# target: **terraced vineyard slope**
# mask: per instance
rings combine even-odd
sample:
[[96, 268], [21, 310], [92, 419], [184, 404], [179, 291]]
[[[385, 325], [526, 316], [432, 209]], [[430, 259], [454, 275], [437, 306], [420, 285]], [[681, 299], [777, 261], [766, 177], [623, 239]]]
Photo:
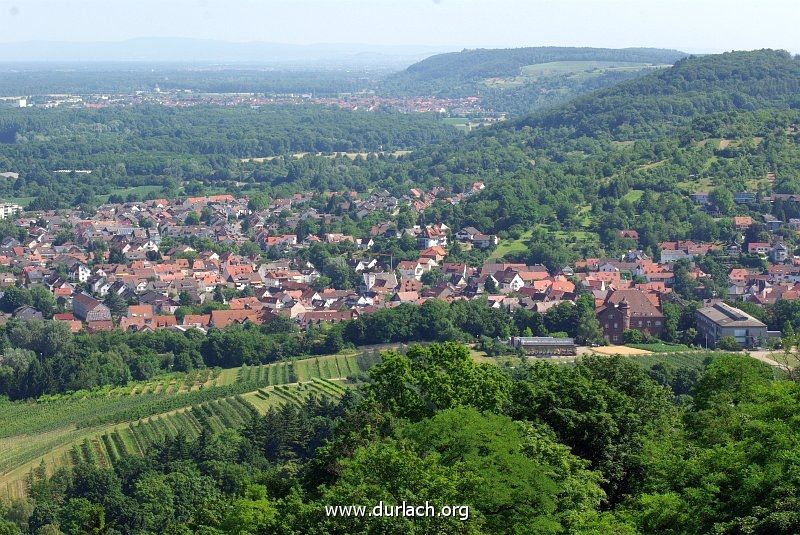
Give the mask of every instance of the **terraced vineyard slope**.
[[380, 356], [374, 352], [324, 356], [300, 360], [221, 370], [201, 370], [186, 374], [172, 374], [149, 381], [125, 386], [44, 397], [34, 402], [15, 403], [0, 401], [0, 496], [18, 497], [25, 494], [27, 479], [32, 470], [52, 472], [59, 467], [71, 465], [79, 461], [110, 465], [124, 455], [143, 453], [155, 443], [180, 432], [196, 437], [205, 427], [214, 430], [240, 426], [255, 414], [263, 413], [271, 406], [286, 403], [300, 403], [312, 396], [339, 398], [344, 392], [347, 384], [354, 384], [358, 375], [380, 360]]

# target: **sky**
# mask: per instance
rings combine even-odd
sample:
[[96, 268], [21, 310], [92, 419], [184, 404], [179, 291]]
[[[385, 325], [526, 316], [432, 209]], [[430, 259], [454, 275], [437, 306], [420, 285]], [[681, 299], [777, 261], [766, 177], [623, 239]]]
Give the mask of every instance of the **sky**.
[[141, 37], [186, 37], [234, 41], [255, 41], [292, 44], [355, 43], [370, 45], [399, 45], [432, 46], [444, 49], [513, 47], [550, 45], [612, 47], [647, 46], [678, 49], [692, 53], [761, 48], [781, 48], [800, 54], [800, 32], [796, 29], [800, 13], [800, 1], [794, 0], [280, 0], [0, 0], [0, 42], [53, 41], [115, 41]]

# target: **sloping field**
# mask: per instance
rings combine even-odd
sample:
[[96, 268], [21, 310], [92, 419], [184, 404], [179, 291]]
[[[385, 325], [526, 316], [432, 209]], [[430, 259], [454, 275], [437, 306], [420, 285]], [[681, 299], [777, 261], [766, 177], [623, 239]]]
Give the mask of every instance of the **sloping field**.
[[381, 360], [378, 354], [371, 352], [323, 356], [300, 360], [222, 370], [203, 370], [189, 374], [172, 374], [150, 381], [112, 389], [108, 388], [47, 397], [34, 402], [0, 402], [0, 495], [19, 496], [25, 494], [27, 477], [34, 470], [47, 472], [82, 461], [108, 465], [123, 455], [141, 453], [158, 441], [181, 432], [194, 437], [204, 426], [214, 430], [239, 426], [255, 414], [264, 412], [272, 405], [290, 402], [298, 403], [312, 396], [340, 398], [347, 382]]

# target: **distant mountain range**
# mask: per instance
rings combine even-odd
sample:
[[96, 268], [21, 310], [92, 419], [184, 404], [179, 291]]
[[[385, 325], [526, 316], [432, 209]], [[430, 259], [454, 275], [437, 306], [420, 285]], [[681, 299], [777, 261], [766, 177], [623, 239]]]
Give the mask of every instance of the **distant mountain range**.
[[324, 44], [300, 45], [259, 42], [233, 42], [187, 38], [137, 38], [122, 41], [106, 42], [62, 42], [36, 41], [12, 43], [0, 43], [0, 62], [124, 62], [233, 63], [271, 65], [283, 67], [298, 66], [328, 67], [332, 68], [374, 66], [401, 68], [444, 50], [440, 47], [414, 46], [382, 46], [358, 44]]

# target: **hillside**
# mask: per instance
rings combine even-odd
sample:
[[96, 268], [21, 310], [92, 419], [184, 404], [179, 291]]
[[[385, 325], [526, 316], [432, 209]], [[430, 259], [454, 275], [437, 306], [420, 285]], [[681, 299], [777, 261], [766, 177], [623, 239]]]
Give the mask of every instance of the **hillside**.
[[760, 50], [686, 58], [679, 61], [672, 67], [598, 92], [580, 97], [560, 107], [522, 119], [516, 124], [524, 126], [555, 128], [566, 127], [573, 128], [576, 135], [611, 134], [621, 139], [631, 139], [672, 132], [676, 126], [688, 125], [692, 118], [706, 114], [741, 110], [750, 111], [765, 108], [800, 108], [800, 59], [784, 51]]
[[178, 373], [114, 388], [109, 387], [41, 397], [35, 402], [10, 402], [0, 397], [0, 408], [5, 417], [0, 423], [0, 499], [25, 495], [27, 475], [34, 469], [51, 473], [58, 468], [83, 463], [107, 467], [126, 455], [142, 455], [166, 437], [175, 437], [179, 432], [192, 438], [203, 432], [239, 428], [256, 414], [264, 414], [270, 407], [285, 404], [301, 404], [310, 397], [339, 399], [357, 376], [380, 360], [376, 354], [364, 352], [357, 354], [344, 354], [219, 370], [204, 369], [184, 374]]
[[[797, 191], [800, 154], [797, 132], [790, 126], [800, 121], [797, 96], [800, 85], [799, 61], [785, 52], [765, 50], [686, 58], [671, 68], [578, 98], [569, 103], [473, 133], [456, 143], [445, 143], [415, 151], [403, 164], [413, 169], [404, 174], [425, 177], [424, 186], [439, 185], [456, 190], [475, 181], [484, 181], [486, 189], [454, 207], [434, 206], [426, 215], [426, 221], [444, 220], [455, 228], [468, 225], [499, 234], [510, 260], [544, 263], [556, 267], [581, 257], [624, 253], [626, 244], [617, 238], [617, 231], [633, 227], [641, 236], [639, 245], [654, 255], [660, 241], [679, 239], [704, 240], [723, 231], [717, 224], [689, 198], [689, 193], [723, 187], [731, 191]], [[777, 177], [772, 187], [767, 178], [770, 173]], [[771, 207], [758, 206], [763, 214]]]
[[562, 102], [581, 94], [645, 74], [654, 68], [670, 65], [687, 54], [672, 50], [638, 48], [624, 49], [608, 49], [553, 47], [532, 47], [515, 49], [481, 49], [436, 55], [410, 66], [405, 70], [388, 77], [382, 84], [382, 90], [391, 93], [409, 95], [434, 95], [448, 97], [479, 96], [487, 107], [497, 111], [519, 114]]

